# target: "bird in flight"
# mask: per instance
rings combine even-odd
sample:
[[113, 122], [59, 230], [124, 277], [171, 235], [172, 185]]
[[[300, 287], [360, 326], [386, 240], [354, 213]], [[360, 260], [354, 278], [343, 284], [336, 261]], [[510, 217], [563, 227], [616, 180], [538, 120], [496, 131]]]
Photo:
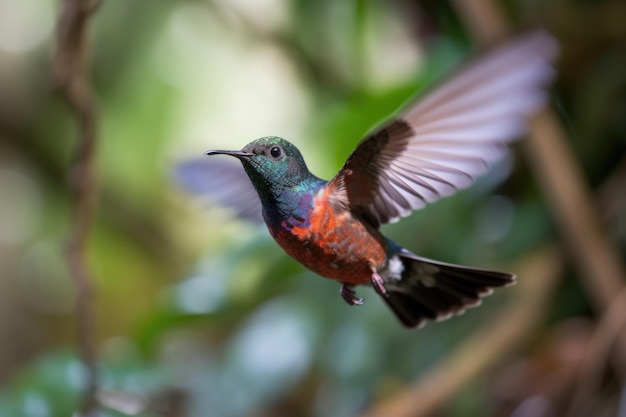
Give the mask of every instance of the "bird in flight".
[[433, 202], [469, 186], [507, 152], [507, 145], [524, 134], [528, 117], [545, 104], [548, 86], [554, 75], [553, 63], [558, 51], [557, 42], [547, 31], [535, 30], [501, 44], [464, 66], [391, 121], [361, 141], [334, 178], [328, 181], [319, 178], [310, 172], [299, 150], [287, 140], [277, 137], [265, 137], [253, 141], [239, 150], [210, 150], [205, 155], [227, 155], [238, 159], [244, 168], [211, 158], [182, 164], [178, 172], [181, 182], [194, 192], [212, 195], [218, 203], [231, 207], [243, 218], [263, 220], [272, 236], [285, 252], [319, 275], [340, 282], [340, 295], [349, 305], [362, 305], [364, 300], [356, 295], [355, 285], [371, 285], [406, 327], [420, 327], [428, 320], [443, 320], [480, 304], [481, 297], [491, 294], [494, 288], [511, 284], [516, 280], [513, 274], [451, 264], [419, 256], [382, 235], [378, 228], [383, 224], [396, 221]]

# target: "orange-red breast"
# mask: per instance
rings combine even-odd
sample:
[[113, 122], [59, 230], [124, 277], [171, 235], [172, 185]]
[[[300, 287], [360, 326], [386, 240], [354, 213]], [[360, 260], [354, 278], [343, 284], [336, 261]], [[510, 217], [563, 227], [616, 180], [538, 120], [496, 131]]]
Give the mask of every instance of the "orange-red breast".
[[[319, 275], [342, 283], [340, 294], [350, 305], [361, 305], [363, 300], [355, 296], [354, 285], [371, 284], [404, 325], [417, 328], [427, 320], [445, 319], [480, 303], [480, 298], [491, 293], [492, 288], [514, 283], [515, 275], [450, 264], [421, 257], [398, 245], [382, 235], [378, 229], [381, 224], [393, 222], [430, 203], [469, 186], [506, 152], [507, 144], [524, 133], [527, 117], [546, 102], [546, 89], [554, 74], [552, 62], [557, 53], [557, 43], [549, 33], [539, 30], [505, 43], [467, 65], [383, 128], [371, 134], [360, 143], [334, 178], [329, 181], [322, 180], [309, 171], [299, 150], [286, 140], [276, 137], [265, 137], [252, 142], [239, 151], [211, 150], [206, 155], [231, 155], [241, 161], [249, 180], [218, 163], [192, 164], [182, 168], [183, 180], [199, 191], [216, 190], [211, 185], [218, 177], [220, 185], [217, 199], [223, 204], [232, 206], [247, 218], [260, 212], [272, 236], [287, 253]], [[241, 192], [245, 187], [242, 181], [253, 186], [259, 198]]]

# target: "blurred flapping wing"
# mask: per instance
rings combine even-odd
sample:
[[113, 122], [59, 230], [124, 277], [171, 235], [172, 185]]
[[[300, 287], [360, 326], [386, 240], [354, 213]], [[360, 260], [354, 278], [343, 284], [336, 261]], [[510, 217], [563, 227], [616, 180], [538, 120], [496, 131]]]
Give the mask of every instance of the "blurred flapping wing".
[[176, 181], [192, 194], [209, 198], [213, 202], [223, 207], [233, 210], [239, 218], [256, 222], [263, 222], [261, 202], [258, 195], [240, 163], [234, 160], [217, 158], [197, 158], [182, 163], [176, 166], [174, 173]]

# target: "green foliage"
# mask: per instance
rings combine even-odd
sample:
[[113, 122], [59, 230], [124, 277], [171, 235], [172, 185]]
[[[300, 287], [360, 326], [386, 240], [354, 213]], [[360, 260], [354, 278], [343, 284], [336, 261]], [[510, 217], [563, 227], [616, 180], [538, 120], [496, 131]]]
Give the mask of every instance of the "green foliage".
[[[217, 207], [199, 207], [170, 180], [174, 163], [214, 147], [236, 149], [259, 136], [281, 135], [298, 144], [314, 174], [330, 179], [364, 135], [454, 67], [467, 55], [468, 38], [448, 7], [407, 2], [345, 1], [241, 2], [103, 1], [92, 37], [93, 80], [98, 99], [100, 123], [97, 165], [101, 194], [89, 244], [89, 265], [95, 277], [97, 326], [95, 330], [102, 389], [141, 398], [168, 398], [170, 392], [183, 392], [186, 415], [220, 417], [286, 415], [349, 417], [422, 375], [514, 299], [515, 287], [502, 290], [463, 316], [414, 331], [404, 330], [370, 288], [357, 289], [366, 300], [364, 307], [350, 308], [339, 297], [337, 284], [318, 277], [283, 254], [264, 229], [239, 222]], [[0, 73], [2, 84], [0, 124], [0, 181], [15, 172], [27, 179], [22, 186], [3, 189], [3, 199], [14, 203], [9, 214], [21, 213], [29, 227], [8, 235], [15, 222], [0, 220], [0, 258], [4, 270], [0, 282], [0, 349], [0, 382], [0, 416], [69, 416], [77, 407], [83, 371], [74, 351], [72, 290], [63, 261], [63, 245], [72, 213], [65, 185], [74, 142], [74, 128], [64, 103], [46, 86], [52, 31], [35, 47], [0, 58], [18, 69]], [[397, 224], [385, 226], [385, 233], [406, 247], [427, 257], [479, 266], [510, 263], [555, 238], [552, 217], [530, 174], [510, 160], [494, 168], [494, 173], [470, 189], [432, 205]], [[589, 73], [567, 67], [559, 89], [561, 111], [570, 115], [575, 147], [596, 185], [604, 182], [626, 150], [622, 96], [614, 92], [624, 85], [624, 51], [610, 50], [589, 66]], [[491, 387], [482, 381], [467, 389], [445, 409], [445, 416], [486, 415]], [[588, 313], [583, 291], [570, 283], [539, 331], [564, 318]], [[172, 415], [145, 399], [140, 417]], [[626, 231], [616, 226], [613, 237], [626, 248]], [[416, 32], [429, 30], [436, 37], [426, 46]], [[125, 415], [111, 408], [102, 410], [102, 416]], [[608, 221], [624, 225], [622, 212]], [[24, 84], [32, 87], [15, 90], [5, 86]], [[0, 202], [0, 214], [6, 214], [8, 203]]]

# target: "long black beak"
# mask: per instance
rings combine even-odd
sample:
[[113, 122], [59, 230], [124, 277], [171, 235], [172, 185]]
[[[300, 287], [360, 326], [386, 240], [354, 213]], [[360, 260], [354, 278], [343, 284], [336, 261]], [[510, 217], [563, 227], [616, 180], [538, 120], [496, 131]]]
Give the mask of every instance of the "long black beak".
[[247, 152], [239, 151], [217, 150], [210, 150], [206, 152], [205, 151], [205, 155], [220, 155], [220, 154], [233, 156], [239, 159], [254, 156], [255, 154]]

